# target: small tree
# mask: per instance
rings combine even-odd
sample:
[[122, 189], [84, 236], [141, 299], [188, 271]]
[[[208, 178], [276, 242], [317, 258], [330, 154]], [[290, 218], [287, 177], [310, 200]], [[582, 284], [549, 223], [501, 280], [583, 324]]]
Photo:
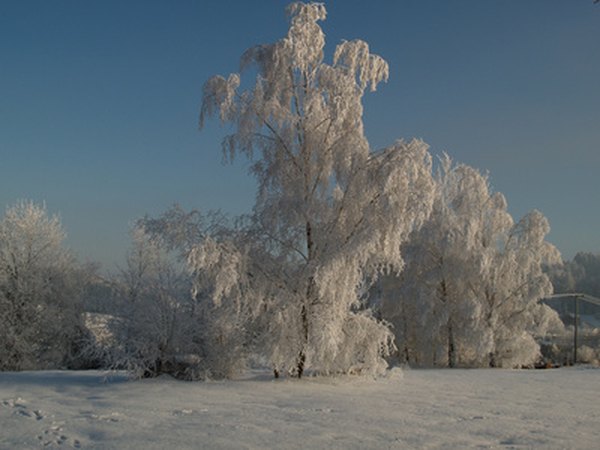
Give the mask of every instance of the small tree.
[[196, 211], [187, 213], [176, 205], [158, 218], [144, 217], [138, 221], [132, 231], [132, 245], [128, 254], [126, 267], [112, 280], [116, 301], [109, 323], [112, 338], [108, 347], [90, 345], [89, 359], [103, 357], [112, 368], [128, 369], [134, 377], [150, 377], [168, 373], [179, 378], [189, 379], [230, 377], [243, 366], [243, 350], [244, 335], [231, 319], [232, 314], [226, 307], [216, 308], [202, 289], [197, 276], [193, 287], [186, 261], [190, 249], [210, 235], [217, 237], [232, 233], [224, 225], [226, 218], [218, 212], [202, 215]]
[[292, 21], [287, 36], [274, 44], [253, 47], [242, 56], [242, 67], [255, 64], [259, 73], [253, 88], [242, 91], [238, 74], [214, 77], [205, 83], [200, 122], [217, 111], [222, 121], [233, 123], [235, 132], [223, 140], [223, 153], [232, 160], [238, 152], [255, 159], [251, 169], [259, 184], [256, 206], [246, 225], [225, 239], [206, 239], [192, 250], [188, 259], [200, 289], [209, 288], [214, 303], [232, 311], [231, 323], [253, 324], [256, 346], [277, 370], [292, 370], [300, 377], [307, 366], [321, 373], [375, 371], [387, 366], [383, 358], [394, 344], [388, 326], [374, 318], [361, 296], [383, 271], [402, 269], [400, 247], [411, 231], [426, 218], [431, 206], [431, 164], [426, 145], [422, 141], [400, 142], [380, 151], [372, 153], [363, 132], [361, 99], [367, 88], [373, 90], [388, 77], [388, 63], [370, 52], [367, 43], [359, 40], [343, 42], [335, 49], [333, 64], [324, 63], [324, 35], [318, 24], [327, 15], [323, 4], [292, 3], [287, 10]]
[[30, 202], [20, 202], [7, 210], [0, 224], [0, 370], [18, 370], [62, 367], [68, 363], [75, 343], [83, 328], [80, 290], [75, 263], [72, 256], [63, 246], [65, 234], [57, 216], [49, 217], [45, 208]]
[[194, 330], [192, 301], [190, 291], [191, 287], [189, 277], [185, 269], [170, 253], [164, 243], [145, 232], [141, 224], [132, 229], [132, 245], [127, 257], [126, 266], [113, 283], [116, 291], [117, 303], [116, 318], [111, 321], [111, 327], [116, 340], [110, 362], [113, 367], [129, 369], [135, 377], [148, 377], [169, 373], [181, 377], [193, 377], [191, 365], [185, 362], [189, 355], [195, 353], [194, 338], [197, 334]]

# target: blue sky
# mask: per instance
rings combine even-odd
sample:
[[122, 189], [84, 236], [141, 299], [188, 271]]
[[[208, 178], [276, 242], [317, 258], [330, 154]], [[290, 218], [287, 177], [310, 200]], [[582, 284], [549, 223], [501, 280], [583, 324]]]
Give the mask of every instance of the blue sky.
[[[241, 53], [253, 44], [274, 42], [286, 33], [285, 1], [129, 1], [1, 0], [0, 9], [0, 206], [9, 206], [19, 199], [45, 201], [50, 211], [59, 213], [68, 234], [68, 244], [82, 259], [99, 261], [109, 270], [122, 263], [127, 248], [129, 224], [144, 214], [157, 215], [176, 202], [187, 208], [217, 209], [233, 214], [249, 211], [254, 201], [255, 182], [246, 174], [248, 163], [240, 158], [232, 165], [221, 164], [220, 141], [227, 130], [214, 121], [198, 132], [197, 120], [203, 82], [212, 75], [236, 72]], [[589, 0], [418, 0], [374, 1], [327, 1], [328, 18], [322, 25], [327, 37], [327, 59], [340, 39], [361, 38], [390, 63], [390, 81], [365, 99], [365, 129], [373, 148], [380, 148], [399, 138], [420, 137], [430, 144], [433, 155], [446, 151], [456, 160], [489, 172], [494, 189], [504, 193], [515, 219], [536, 207], [549, 218], [552, 229], [549, 239], [570, 259], [577, 251], [600, 252], [600, 7]]]

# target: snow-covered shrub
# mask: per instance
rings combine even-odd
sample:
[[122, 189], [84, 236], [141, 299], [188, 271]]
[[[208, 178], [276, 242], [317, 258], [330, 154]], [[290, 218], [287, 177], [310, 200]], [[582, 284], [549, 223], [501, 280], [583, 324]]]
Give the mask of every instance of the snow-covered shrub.
[[119, 327], [112, 322], [121, 320], [113, 315], [87, 312], [84, 315], [85, 333], [78, 339], [76, 357], [72, 368], [80, 370], [99, 369], [111, 369], [117, 344], [113, 330]]
[[578, 347], [577, 352], [578, 362], [597, 365], [600, 363], [600, 356], [598, 351], [588, 346], [585, 345]]

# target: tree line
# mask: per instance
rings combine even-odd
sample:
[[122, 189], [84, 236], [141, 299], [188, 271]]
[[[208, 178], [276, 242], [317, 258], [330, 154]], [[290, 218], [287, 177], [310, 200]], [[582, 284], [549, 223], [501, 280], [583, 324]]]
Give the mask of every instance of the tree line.
[[300, 378], [305, 374], [382, 373], [393, 360], [424, 366], [513, 367], [533, 364], [540, 355], [535, 337], [560, 324], [555, 312], [537, 301], [553, 291], [543, 267], [560, 264], [560, 253], [544, 239], [550, 229], [544, 216], [535, 210], [516, 222], [508, 213], [505, 197], [491, 191], [487, 178], [474, 168], [453, 162], [447, 155], [434, 162], [423, 140], [400, 141], [374, 152], [364, 135], [362, 97], [388, 78], [388, 64], [362, 40], [344, 41], [336, 47], [331, 64], [324, 61], [325, 36], [319, 24], [327, 16], [324, 4], [292, 3], [288, 8], [290, 27], [286, 36], [273, 44], [256, 46], [243, 53], [240, 66], [255, 79], [244, 83], [240, 74], [213, 77], [204, 84], [199, 125], [216, 114], [233, 132], [222, 140], [225, 159], [248, 158], [258, 186], [253, 213], [232, 219], [217, 213], [187, 212], [176, 206], [157, 218], [141, 218], [132, 231], [132, 243], [125, 267], [107, 280], [79, 267], [62, 245], [64, 234], [57, 218], [48, 216], [44, 207], [25, 202], [9, 208], [0, 226], [0, 367], [5, 370], [58, 367], [110, 367], [128, 369], [138, 377], [170, 373], [181, 378], [230, 377], [251, 363], [270, 367], [277, 378], [283, 374]]

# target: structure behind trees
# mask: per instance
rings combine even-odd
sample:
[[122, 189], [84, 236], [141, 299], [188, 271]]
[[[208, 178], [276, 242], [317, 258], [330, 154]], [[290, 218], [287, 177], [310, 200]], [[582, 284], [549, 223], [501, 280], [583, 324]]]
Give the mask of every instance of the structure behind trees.
[[565, 327], [564, 331], [560, 333], [552, 333], [541, 337], [542, 353], [547, 363], [552, 364], [570, 365], [580, 363], [600, 363], [600, 299], [584, 293], [561, 293], [542, 298], [542, 302], [556, 310]]

